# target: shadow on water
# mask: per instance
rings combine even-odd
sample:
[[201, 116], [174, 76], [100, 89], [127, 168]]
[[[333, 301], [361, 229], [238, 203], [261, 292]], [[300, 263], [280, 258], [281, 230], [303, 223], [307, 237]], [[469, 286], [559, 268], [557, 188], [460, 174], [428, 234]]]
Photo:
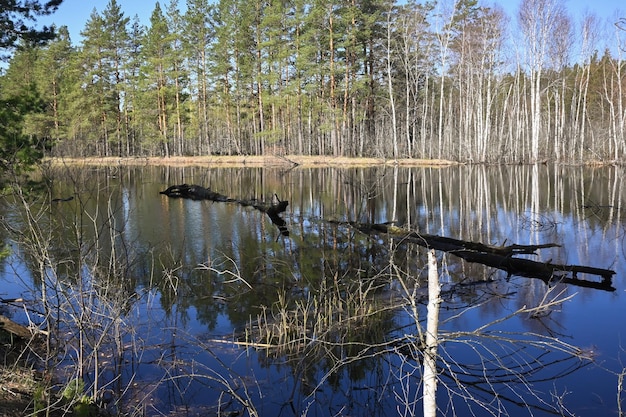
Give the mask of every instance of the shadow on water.
[[[414, 241], [432, 235], [493, 248], [520, 245], [542, 250], [515, 254], [519, 262], [549, 266], [548, 274], [535, 281], [502, 266], [513, 257], [505, 254], [492, 262], [478, 262], [475, 247], [437, 248], [438, 252], [443, 299], [441, 307], [438, 406], [444, 415], [516, 415], [615, 412], [621, 407], [615, 375], [621, 375], [619, 332], [626, 330], [618, 319], [599, 326], [592, 317], [621, 316], [626, 308], [622, 302], [624, 266], [623, 175], [619, 168], [497, 167], [313, 169], [243, 169], [184, 167], [119, 167], [66, 169], [53, 172], [49, 194], [6, 197], [2, 212], [12, 255], [6, 260], [3, 277], [38, 315], [37, 324], [52, 334], [44, 366], [62, 370], [65, 380], [83, 379], [86, 395], [115, 412], [131, 415], [221, 415], [232, 412], [253, 415], [420, 415], [426, 291], [426, 249]], [[173, 199], [159, 193], [179, 184], [194, 184], [220, 198]], [[393, 223], [403, 234], [373, 233], [356, 226]], [[572, 277], [553, 272], [552, 265], [585, 267]], [[597, 283], [589, 276], [599, 270], [617, 272]], [[592, 391], [582, 381], [580, 367], [595, 378]], [[16, 322], [28, 320], [20, 307], [8, 312]], [[267, 211], [282, 204], [278, 224]]]

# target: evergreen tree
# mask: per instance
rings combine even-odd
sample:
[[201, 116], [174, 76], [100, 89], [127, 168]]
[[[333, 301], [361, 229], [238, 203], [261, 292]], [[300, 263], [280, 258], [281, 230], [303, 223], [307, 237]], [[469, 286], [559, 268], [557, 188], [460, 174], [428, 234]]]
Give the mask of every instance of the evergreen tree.
[[126, 139], [124, 152], [126, 156], [137, 155], [141, 153], [141, 135], [140, 112], [138, 112], [140, 72], [142, 64], [142, 45], [145, 34], [145, 27], [140, 24], [139, 17], [135, 16], [129, 30], [129, 38], [127, 59], [124, 67], [125, 75], [125, 86], [122, 107], [126, 135]]
[[[126, 75], [125, 68], [125, 64], [128, 59], [128, 53], [130, 38], [128, 27], [130, 19], [126, 17], [121, 9], [115, 0], [110, 0], [103, 13], [105, 34], [105, 45], [104, 49], [105, 65], [109, 72], [108, 77], [108, 82], [110, 86], [112, 104], [114, 107], [111, 116], [114, 120], [114, 135], [110, 140], [111, 144], [116, 145], [114, 150], [117, 155], [122, 155], [126, 137], [123, 131], [124, 127], [123, 118], [122, 107], [126, 92], [127, 85], [125, 81]], [[111, 153], [108, 141], [105, 147], [105, 155]]]
[[11, 60], [6, 73], [0, 80], [0, 169], [3, 173], [7, 171], [19, 172], [33, 164], [43, 155], [44, 143], [34, 135], [25, 133], [25, 122], [30, 114], [43, 112], [43, 102], [39, 97], [37, 89], [35, 69], [38, 56], [38, 49], [24, 46], [19, 49]]
[[170, 33], [167, 20], [162, 10], [159, 2], [157, 2], [150, 18], [150, 25], [143, 40], [141, 76], [140, 80], [141, 92], [140, 99], [142, 126], [142, 132], [145, 139], [149, 141], [150, 146], [157, 144], [157, 153], [168, 158], [171, 154], [170, 140], [171, 132], [170, 123], [172, 119], [172, 110], [175, 100], [175, 93], [171, 82], [170, 65], [172, 53], [172, 46]]
[[95, 9], [81, 34], [84, 39], [79, 56], [80, 74], [74, 93], [72, 114], [75, 121], [75, 125], [87, 142], [87, 153], [108, 156], [114, 153], [120, 154], [123, 147], [123, 122], [122, 105], [125, 92], [125, 64], [129, 47], [128, 18], [124, 16], [116, 0], [110, 0], [102, 16]]
[[266, 121], [264, 121], [264, 131], [260, 133], [263, 146], [270, 145], [270, 152], [274, 152], [278, 149], [284, 148], [287, 144], [289, 122], [288, 118], [290, 101], [285, 93], [287, 84], [290, 80], [291, 70], [290, 59], [292, 55], [292, 28], [289, 16], [293, 14], [291, 1], [275, 0], [267, 3], [259, 23], [260, 42], [258, 55], [260, 59], [258, 80], [263, 96], [261, 97]]
[[34, 28], [32, 25], [38, 16], [48, 15], [56, 11], [63, 0], [49, 0], [42, 4], [39, 0], [0, 0], [0, 51], [13, 48], [21, 41], [25, 42], [32, 45], [40, 45], [54, 38], [54, 28], [45, 26], [40, 29]]
[[189, 74], [186, 64], [188, 61], [189, 51], [184, 48], [188, 45], [184, 42], [183, 33], [184, 29], [183, 22], [183, 17], [180, 12], [178, 4], [178, 0], [171, 0], [167, 8], [166, 17], [169, 35], [167, 41], [170, 43], [169, 54], [165, 55], [168, 75], [171, 80], [171, 87], [173, 95], [172, 112], [172, 134], [170, 139], [174, 146], [174, 153], [178, 155], [182, 155], [186, 153], [185, 133], [185, 127], [187, 120], [187, 109], [185, 106], [188, 96]]
[[53, 142], [67, 138], [67, 130], [66, 121], [68, 116], [67, 111], [67, 100], [68, 84], [70, 80], [71, 68], [70, 63], [73, 58], [75, 51], [71, 44], [70, 36], [67, 27], [63, 26], [58, 31], [57, 37], [41, 50], [35, 68], [35, 74], [38, 93], [45, 104], [45, 112], [40, 114], [34, 114], [28, 119], [26, 132], [43, 138], [50, 138]]
[[[213, 152], [210, 140], [209, 109], [209, 66], [212, 61], [210, 57], [210, 50], [215, 37], [215, 30], [213, 20], [215, 11], [213, 5], [207, 0], [188, 0], [186, 12], [183, 19], [183, 35], [184, 49], [187, 55], [190, 77], [192, 97], [195, 107], [193, 114], [194, 125], [193, 129], [194, 135], [197, 139], [193, 147], [195, 152], [200, 154]], [[232, 122], [227, 115], [225, 122], [228, 127]]]
[[228, 133], [234, 137], [235, 148], [237, 153], [252, 153], [255, 148], [254, 136], [258, 131], [258, 118], [254, 109], [257, 105], [257, 94], [255, 82], [257, 55], [255, 47], [256, 7], [254, 3], [243, 0], [220, 0], [214, 18], [216, 30], [216, 39], [211, 52], [213, 59], [212, 73], [216, 83], [217, 113], [216, 118], [223, 120], [233, 120]]
[[[24, 134], [24, 122], [27, 114], [40, 111], [43, 105], [37, 96], [37, 91], [34, 81], [26, 82], [22, 77], [17, 84], [10, 81], [12, 71], [21, 65], [20, 61], [31, 53], [30, 46], [43, 44], [54, 37], [54, 29], [49, 27], [37, 29], [32, 26], [37, 16], [47, 15], [54, 12], [63, 0], [49, 0], [43, 4], [36, 0], [23, 1], [19, 0], [0, 0], [0, 60], [6, 60], [8, 51], [12, 50], [17, 44], [25, 48], [21, 51], [27, 55], [14, 59], [13, 69], [9, 68], [8, 74], [0, 79], [0, 170], [5, 171], [11, 169], [16, 171], [35, 162], [42, 154], [41, 142], [35, 136]], [[15, 85], [21, 85], [25, 87], [16, 91], [11, 88]], [[30, 74], [31, 68], [22, 68], [27, 72], [22, 75]]]

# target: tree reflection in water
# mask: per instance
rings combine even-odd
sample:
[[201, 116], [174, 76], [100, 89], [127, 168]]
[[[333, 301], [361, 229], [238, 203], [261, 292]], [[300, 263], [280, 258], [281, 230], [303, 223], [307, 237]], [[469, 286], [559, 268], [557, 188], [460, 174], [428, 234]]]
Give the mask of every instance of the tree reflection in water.
[[[567, 265], [578, 264], [623, 271], [622, 179], [619, 168], [599, 169], [516, 167], [318, 169], [274, 169], [119, 167], [113, 177], [110, 168], [57, 173], [50, 196], [75, 195], [73, 200], [50, 206], [45, 199], [34, 199], [23, 207], [41, 207], [37, 225], [49, 239], [47, 260], [56, 272], [49, 286], [56, 289], [64, 314], [53, 319], [71, 329], [70, 311], [90, 318], [82, 332], [100, 343], [76, 346], [76, 329], [59, 334], [58, 346], [84, 355], [54, 356], [72, 374], [78, 365], [92, 397], [109, 401], [110, 409], [147, 415], [246, 412], [251, 415], [420, 415], [426, 290], [425, 281], [426, 250], [406, 241], [364, 235], [344, 222], [381, 223], [392, 221], [408, 230], [496, 245], [557, 243], [533, 259]], [[526, 415], [534, 413], [566, 414], [586, 407], [581, 394], [567, 395], [580, 379], [578, 369], [591, 365], [595, 377], [608, 411], [614, 409], [616, 384], [609, 372], [599, 370], [589, 346], [597, 344], [610, 356], [602, 363], [615, 374], [621, 372], [618, 360], [620, 323], [592, 328], [584, 314], [596, 316], [606, 308], [620, 316], [621, 281], [614, 294], [517, 277], [439, 252], [440, 278], [443, 287], [440, 323], [438, 407], [447, 415]], [[225, 202], [172, 200], [158, 194], [170, 184], [198, 183], [231, 198], [262, 201], [277, 193], [290, 202], [284, 217], [291, 233], [284, 237], [261, 212]], [[12, 261], [26, 265], [31, 277], [20, 276], [35, 298], [40, 296], [41, 278], [28, 245]], [[119, 314], [87, 307], [78, 294], [92, 294], [91, 301], [102, 306], [122, 295], [126, 301]], [[112, 316], [119, 336], [109, 337], [100, 315]], [[28, 222], [10, 224], [17, 245]], [[6, 219], [22, 219], [14, 204], [4, 208]], [[97, 353], [117, 360], [96, 362]]]

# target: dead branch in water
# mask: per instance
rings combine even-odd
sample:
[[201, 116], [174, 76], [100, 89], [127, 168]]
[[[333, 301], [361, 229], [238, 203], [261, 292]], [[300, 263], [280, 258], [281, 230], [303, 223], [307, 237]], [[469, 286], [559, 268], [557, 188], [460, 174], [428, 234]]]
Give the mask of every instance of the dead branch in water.
[[176, 198], [182, 198], [196, 200], [206, 200], [218, 202], [236, 203], [244, 207], [251, 207], [268, 215], [273, 224], [277, 226], [282, 236], [289, 236], [289, 231], [286, 225], [286, 221], [280, 217], [281, 213], [285, 212], [288, 206], [288, 201], [279, 199], [275, 193], [272, 202], [265, 202], [254, 199], [248, 200], [231, 198], [222, 194], [210, 190], [210, 189], [197, 185], [180, 184], [182, 185], [173, 185], [159, 193], [169, 197]]
[[[376, 224], [348, 222], [349, 225], [368, 235], [381, 234], [397, 241], [413, 243], [428, 248], [444, 251], [457, 256], [469, 262], [479, 263], [506, 271], [508, 274], [540, 279], [549, 284], [559, 282], [589, 288], [611, 291], [616, 290], [612, 285], [613, 270], [577, 265], [566, 265], [535, 261], [525, 258], [517, 258], [516, 255], [536, 255], [539, 249], [561, 246], [553, 243], [534, 245], [522, 245], [514, 244], [506, 246], [497, 246], [411, 231], [388, 224]], [[603, 278], [600, 282], [577, 278], [579, 274], [595, 275]]]

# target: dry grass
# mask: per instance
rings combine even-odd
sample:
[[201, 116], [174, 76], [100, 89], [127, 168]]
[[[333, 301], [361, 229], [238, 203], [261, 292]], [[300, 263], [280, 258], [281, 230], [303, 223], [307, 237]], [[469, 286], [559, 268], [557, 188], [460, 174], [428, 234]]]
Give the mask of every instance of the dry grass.
[[23, 382], [27, 379], [22, 375], [27, 371], [17, 370], [10, 371], [0, 368], [0, 415], [4, 417], [21, 417], [30, 414], [28, 410], [31, 406], [34, 390], [31, 384]]
[[124, 165], [135, 166], [139, 165], [160, 166], [210, 166], [233, 167], [267, 167], [278, 166], [321, 167], [361, 167], [383, 165], [418, 166], [440, 167], [454, 165], [458, 163], [446, 160], [412, 159], [387, 160], [380, 158], [356, 158], [321, 156], [298, 156], [294, 155], [280, 156], [207, 156], [185, 157], [140, 157], [122, 158], [118, 157], [100, 158], [52, 158], [48, 160], [54, 165], [94, 165], [101, 166]]
[[[21, 417], [30, 413], [26, 410], [32, 410], [34, 394], [38, 384], [33, 371], [30, 367], [18, 364], [15, 357], [18, 353], [12, 351], [5, 345], [0, 346], [0, 355], [4, 361], [0, 366], [0, 416], [7, 417]], [[7, 366], [7, 361], [12, 364]]]

